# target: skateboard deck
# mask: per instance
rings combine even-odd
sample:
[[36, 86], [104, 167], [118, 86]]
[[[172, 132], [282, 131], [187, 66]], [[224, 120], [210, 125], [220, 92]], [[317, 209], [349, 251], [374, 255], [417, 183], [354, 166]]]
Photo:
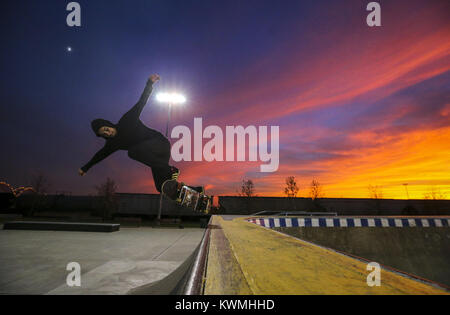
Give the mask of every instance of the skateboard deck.
[[188, 186], [175, 180], [168, 180], [162, 184], [162, 195], [175, 202], [181, 206], [185, 207], [190, 208], [197, 212], [209, 213], [211, 208], [212, 203], [212, 199], [211, 197]]

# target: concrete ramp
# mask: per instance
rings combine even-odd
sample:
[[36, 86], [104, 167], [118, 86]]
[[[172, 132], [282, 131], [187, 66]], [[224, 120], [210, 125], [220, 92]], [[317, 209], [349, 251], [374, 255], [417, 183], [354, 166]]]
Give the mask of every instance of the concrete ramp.
[[[0, 294], [167, 294], [246, 295], [359, 294], [369, 295], [428, 294], [448, 294], [449, 230], [447, 217], [419, 218], [316, 218], [310, 217], [286, 218], [213, 216], [207, 229], [169, 229], [125, 228], [115, 233], [24, 231], [0, 230]], [[66, 265], [70, 262], [78, 262], [81, 266], [81, 287], [69, 287], [66, 283], [67, 272]], [[367, 279], [369, 272], [366, 266], [372, 261], [381, 264], [381, 286], [368, 286]]]
[[[122, 228], [119, 232], [111, 233], [56, 231], [10, 230], [0, 229], [0, 294], [51, 294], [62, 295], [111, 294], [126, 294], [136, 288], [159, 282], [179, 269], [189, 258], [196, 249], [201, 241], [204, 234], [204, 229], [150, 228]], [[67, 285], [66, 280], [70, 272], [66, 268], [71, 261], [79, 264], [81, 268], [81, 287], [71, 287]]]
[[366, 217], [336, 218], [330, 217], [328, 218], [277, 218], [253, 219], [250, 222], [269, 227], [297, 238], [307, 241], [370, 261], [426, 279], [450, 286], [450, 238], [449, 219], [445, 217]]
[[209, 225], [204, 233], [201, 241], [193, 253], [174, 271], [159, 281], [147, 284], [133, 289], [127, 293], [131, 295], [199, 295], [203, 294], [205, 273], [206, 267], [206, 262], [208, 258], [208, 248], [210, 240], [211, 229]]
[[[268, 218], [238, 218], [230, 221], [218, 216], [214, 216], [212, 224], [216, 229], [211, 230], [211, 235], [204, 293], [216, 295], [229, 294], [246, 294], [265, 295], [278, 294], [287, 295], [310, 294], [420, 294], [448, 294], [448, 290], [444, 286], [387, 268], [382, 268], [381, 275], [381, 286], [369, 286], [366, 279], [371, 271], [367, 271], [367, 261], [353, 257], [329, 248], [312, 243], [275, 230], [275, 220], [267, 228], [256, 223], [267, 222]], [[319, 220], [310, 223], [319, 226]]]

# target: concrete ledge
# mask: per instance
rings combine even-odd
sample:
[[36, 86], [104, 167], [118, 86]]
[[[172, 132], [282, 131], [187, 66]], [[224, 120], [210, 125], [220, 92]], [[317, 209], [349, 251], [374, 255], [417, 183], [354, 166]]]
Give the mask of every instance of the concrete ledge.
[[6, 222], [3, 227], [4, 230], [30, 230], [53, 231], [69, 231], [92, 232], [115, 232], [120, 230], [120, 224], [111, 224], [89, 223], [63, 222], [53, 222], [31, 221], [14, 221], [10, 222]]
[[207, 280], [205, 283], [204, 294], [225, 295], [251, 295], [253, 294], [247, 282], [238, 262], [222, 229], [216, 228], [211, 231], [210, 243], [208, 256], [207, 271]]
[[[228, 242], [232, 257], [228, 259], [223, 259], [211, 269], [208, 263], [205, 294], [220, 294], [227, 291], [226, 286], [230, 285], [234, 288], [246, 288], [242, 291], [249, 291], [256, 295], [267, 295], [276, 294], [287, 295], [310, 294], [362, 294], [366, 295], [381, 294], [449, 294], [445, 289], [389, 270], [382, 269], [381, 277], [382, 285], [378, 287], [368, 287], [366, 280], [369, 273], [365, 262], [317, 245], [294, 238], [275, 231], [263, 228], [242, 218], [231, 221], [227, 221], [216, 215], [211, 223], [221, 227]], [[227, 270], [236, 270], [237, 274], [243, 274], [239, 277], [230, 277], [219, 285], [210, 281], [216, 282], [221, 273], [220, 269]], [[215, 252], [214, 247], [221, 248], [213, 236], [210, 246], [210, 254]]]

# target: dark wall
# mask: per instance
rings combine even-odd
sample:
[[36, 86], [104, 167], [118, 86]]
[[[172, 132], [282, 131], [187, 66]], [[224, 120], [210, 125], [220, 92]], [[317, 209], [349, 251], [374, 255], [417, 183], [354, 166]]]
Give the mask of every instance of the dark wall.
[[[59, 215], [63, 216], [68, 213], [91, 214], [96, 215], [100, 215], [103, 203], [101, 197], [95, 196], [47, 195], [43, 196], [31, 195], [18, 197], [15, 203], [15, 211], [28, 215], [35, 215], [44, 213], [50, 215]], [[160, 202], [160, 194], [135, 194], [117, 193], [114, 209], [109, 209], [112, 215], [132, 216], [136, 215], [157, 216]], [[163, 216], [196, 216], [200, 214], [188, 208], [180, 208], [174, 202], [163, 200]]]
[[224, 214], [252, 214], [262, 211], [305, 211], [328, 212], [336, 212], [340, 215], [405, 215], [409, 214], [416, 215], [446, 215], [450, 214], [450, 200], [395, 200], [385, 199], [381, 200], [369, 199], [327, 198], [314, 201], [308, 198], [259, 197], [219, 197], [220, 212]]
[[90, 211], [94, 209], [98, 206], [99, 202], [99, 198], [94, 196], [79, 196], [57, 195], [40, 195], [31, 194], [27, 195], [21, 196], [16, 200], [16, 207], [19, 209], [28, 209], [32, 207], [38, 210], [44, 210], [57, 209], [60, 211]]
[[[450, 200], [390, 200], [326, 198], [314, 201], [306, 198], [258, 197], [219, 197], [219, 214], [234, 214], [247, 215], [263, 211], [305, 211], [336, 212], [341, 215], [433, 215], [450, 215]], [[61, 213], [68, 212], [92, 212], [97, 210], [102, 203], [98, 196], [74, 196], [54, 195], [42, 196], [38, 198], [32, 195], [18, 197], [14, 205], [18, 211], [28, 210], [33, 207], [35, 211], [57, 211]], [[124, 215], [157, 215], [159, 207], [160, 196], [155, 194], [132, 194], [118, 193], [117, 198], [117, 206], [113, 214]], [[187, 208], [180, 208], [170, 201], [165, 201], [163, 215], [197, 215], [193, 211]]]
[[304, 228], [276, 228], [274, 229], [313, 243], [361, 257], [374, 262], [426, 278], [450, 286], [450, 270], [448, 266], [450, 259], [450, 229], [439, 227], [413, 228], [384, 227], [380, 228], [350, 227], [351, 228], [331, 227], [323, 228], [308, 227]]
[[[155, 216], [158, 214], [160, 202], [160, 194], [131, 194], [119, 193], [118, 195], [119, 205], [116, 214], [123, 215], [146, 215]], [[162, 216], [196, 216], [203, 214], [196, 212], [189, 208], [179, 207], [175, 202], [165, 199], [163, 201], [163, 207]]]
[[0, 211], [9, 209], [9, 208], [13, 206], [15, 196], [11, 193], [0, 193]]

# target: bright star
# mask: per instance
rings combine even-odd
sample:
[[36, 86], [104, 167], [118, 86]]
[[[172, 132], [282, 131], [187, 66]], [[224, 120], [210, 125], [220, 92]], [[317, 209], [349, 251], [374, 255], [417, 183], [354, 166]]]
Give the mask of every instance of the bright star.
[[72, 51], [72, 49], [69, 45], [69, 47], [67, 47], [67, 51], [70, 52]]

